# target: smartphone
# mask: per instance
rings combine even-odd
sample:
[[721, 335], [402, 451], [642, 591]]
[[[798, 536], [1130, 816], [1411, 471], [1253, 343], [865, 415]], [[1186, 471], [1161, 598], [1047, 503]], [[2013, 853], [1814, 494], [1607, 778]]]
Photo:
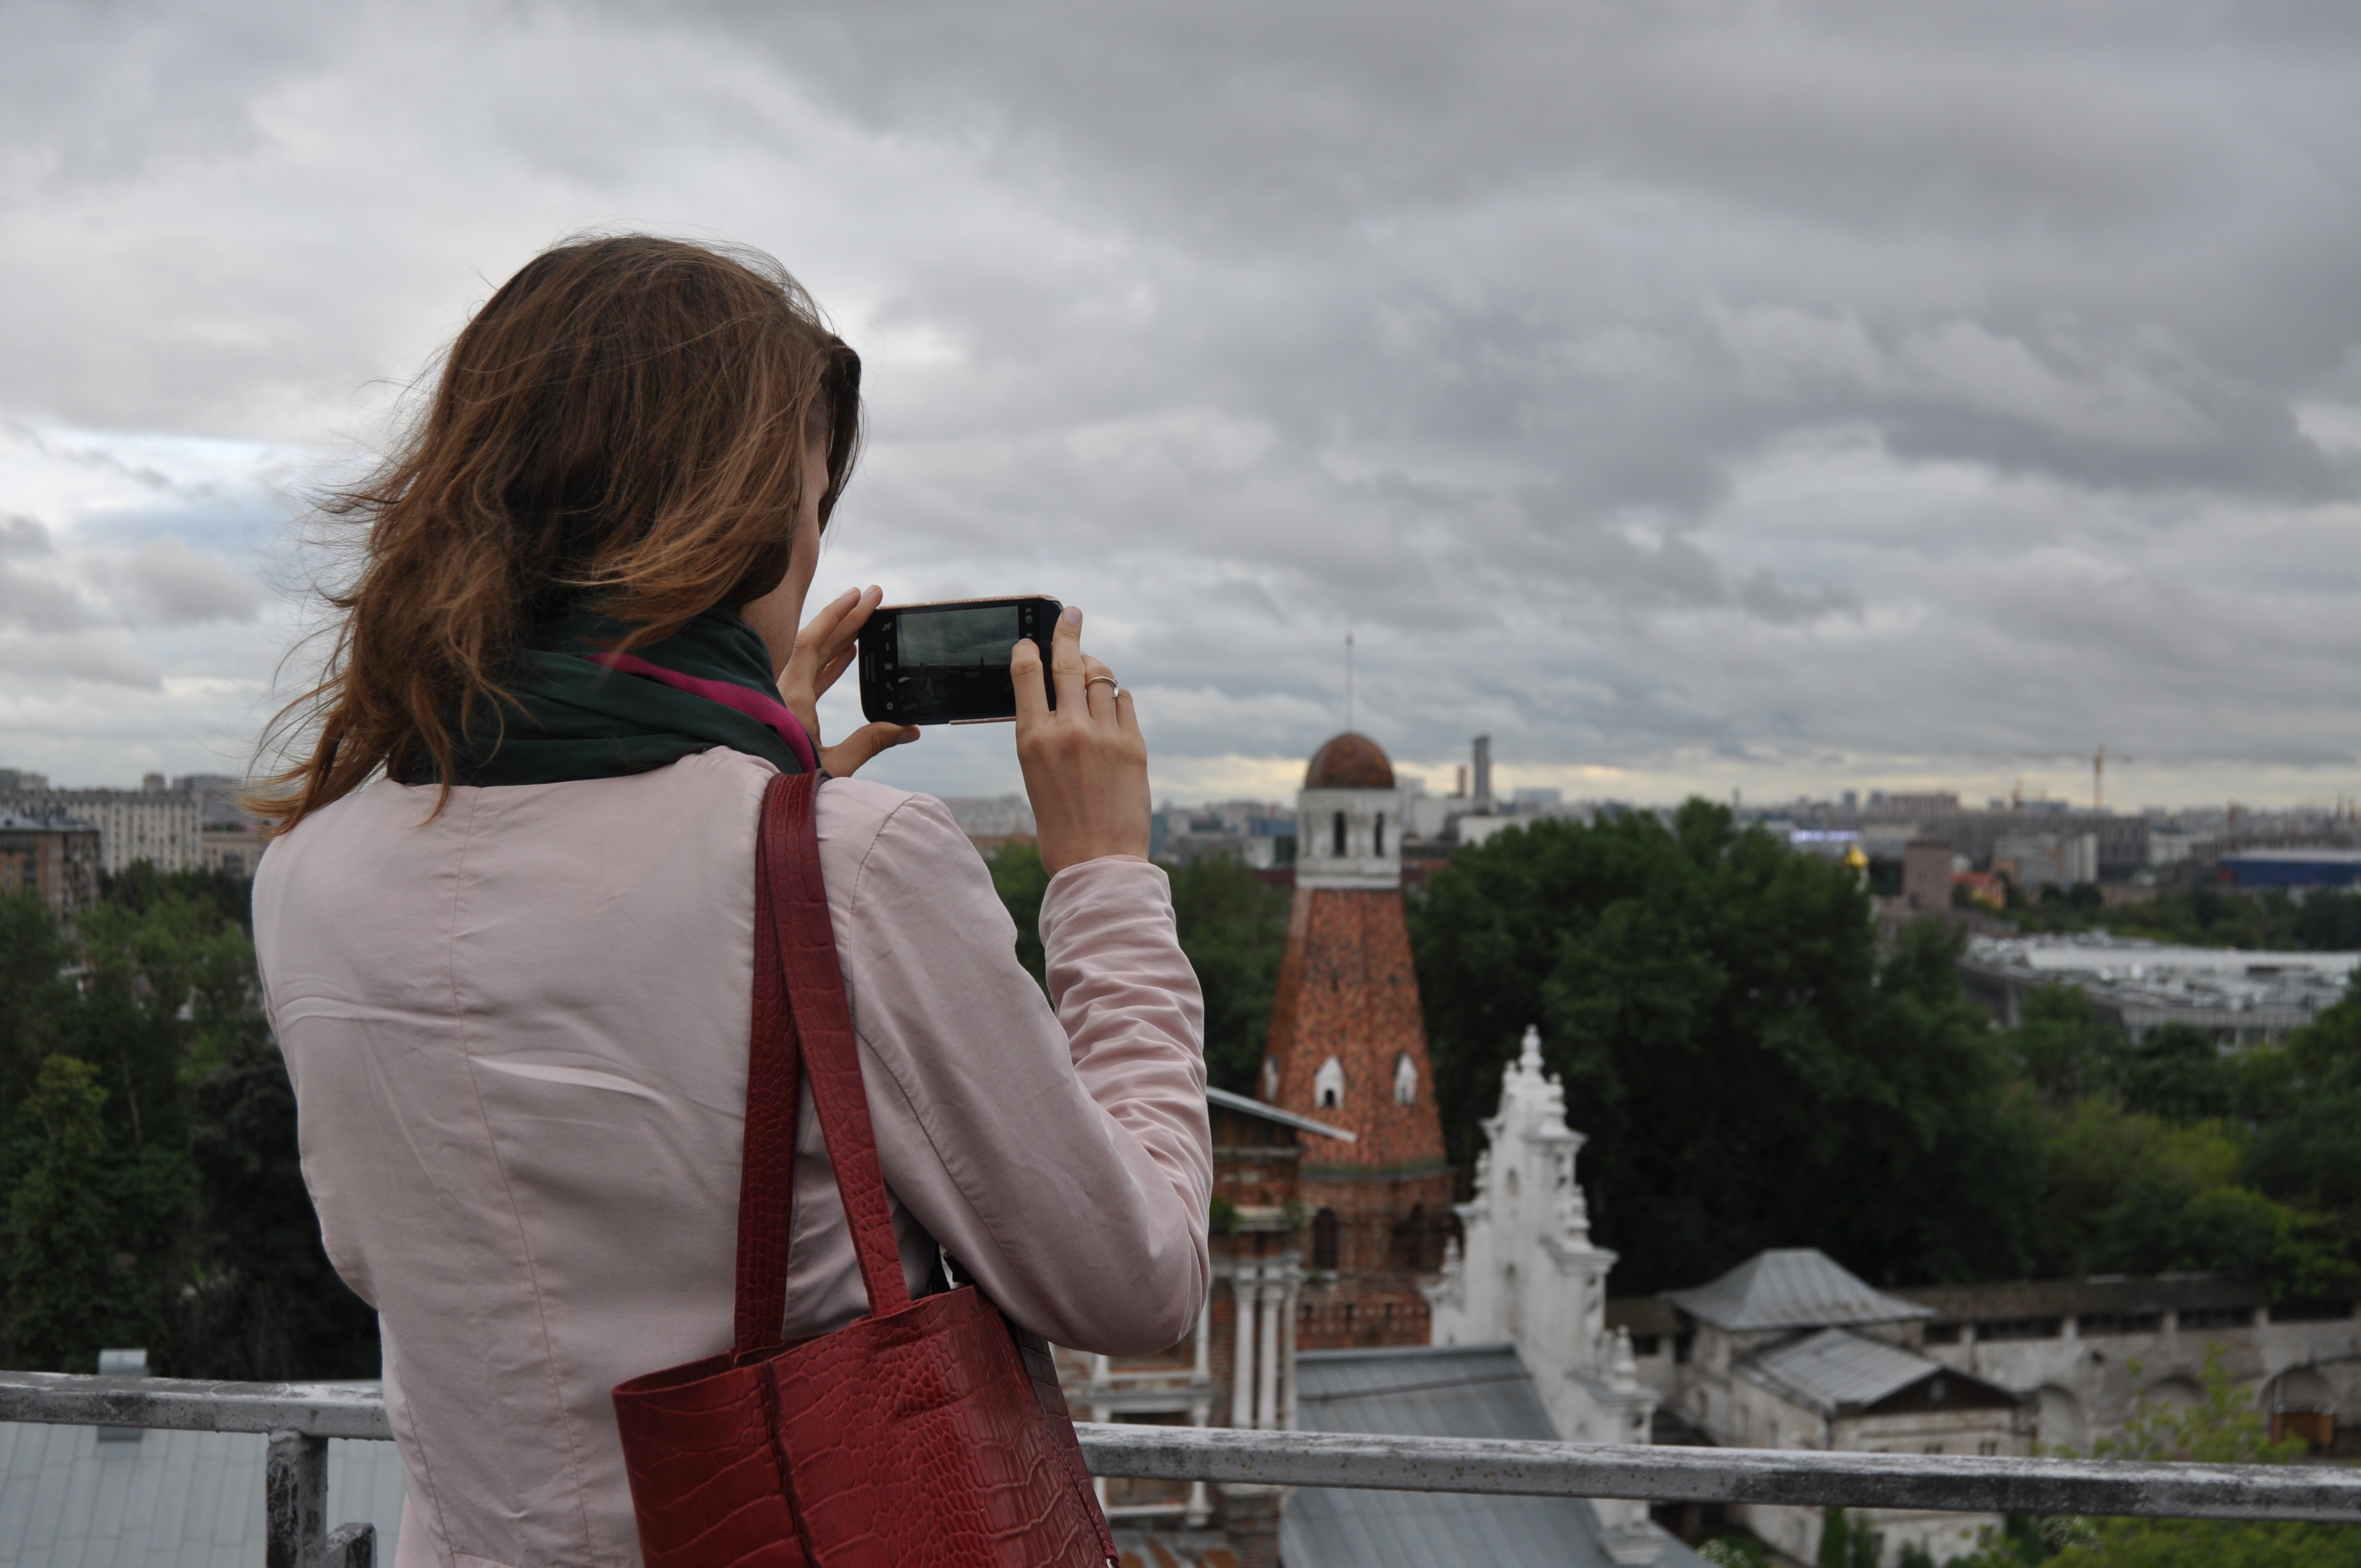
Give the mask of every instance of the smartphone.
[[[1014, 597], [878, 608], [859, 633], [860, 693], [864, 718], [912, 725], [978, 723], [1014, 720], [1016, 707], [1009, 663], [1015, 643], [1031, 638], [1040, 649], [1046, 676], [1061, 602], [1045, 597]], [[1056, 707], [1055, 682], [1047, 682], [1049, 707]]]

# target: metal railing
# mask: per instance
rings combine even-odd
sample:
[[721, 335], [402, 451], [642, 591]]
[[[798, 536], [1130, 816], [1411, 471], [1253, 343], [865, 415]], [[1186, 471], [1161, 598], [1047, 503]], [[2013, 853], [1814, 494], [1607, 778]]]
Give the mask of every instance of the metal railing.
[[[1599, 1444], [1079, 1423], [1080, 1441], [1091, 1471], [1100, 1476], [1273, 1486], [1954, 1511], [2361, 1524], [2361, 1471], [2329, 1465], [2236, 1465]], [[369, 1525], [325, 1525], [325, 1457], [329, 1439], [391, 1440], [390, 1429], [376, 1386], [280, 1385], [0, 1372], [0, 1420], [266, 1434], [267, 1568], [372, 1568], [376, 1544]]]

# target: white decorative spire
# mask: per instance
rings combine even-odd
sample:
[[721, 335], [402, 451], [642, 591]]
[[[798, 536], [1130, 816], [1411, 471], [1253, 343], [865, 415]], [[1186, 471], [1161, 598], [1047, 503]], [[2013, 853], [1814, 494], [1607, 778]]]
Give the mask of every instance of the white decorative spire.
[[1613, 1341], [1609, 1369], [1609, 1380], [1611, 1387], [1619, 1392], [1631, 1392], [1638, 1388], [1638, 1372], [1634, 1352], [1628, 1328], [1619, 1326], [1613, 1332]]
[[1529, 1025], [1522, 1036], [1519, 1067], [1521, 1071], [1538, 1076], [1542, 1068], [1541, 1039], [1537, 1025]]
[[1588, 1234], [1587, 1201], [1580, 1183], [1569, 1179], [1558, 1194], [1555, 1216], [1561, 1241], [1572, 1250], [1589, 1250], [1591, 1245]]

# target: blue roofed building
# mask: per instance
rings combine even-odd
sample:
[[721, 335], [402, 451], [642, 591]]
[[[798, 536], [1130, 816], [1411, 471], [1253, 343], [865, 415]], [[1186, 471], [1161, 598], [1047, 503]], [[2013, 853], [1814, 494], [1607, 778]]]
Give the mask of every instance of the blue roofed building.
[[2254, 850], [2223, 855], [2217, 862], [2221, 877], [2242, 888], [2349, 888], [2361, 882], [2361, 850], [2317, 848]]
[[[1578, 1568], [1701, 1568], [1703, 1559], [1639, 1515], [1630, 1526], [1611, 1528], [1598, 1505], [1582, 1499], [1438, 1493], [1301, 1489], [1289, 1497], [1280, 1532], [1280, 1556], [1287, 1568], [1427, 1568], [1441, 1564]], [[1558, 1436], [1533, 1381], [1512, 1345], [1488, 1344], [1303, 1352], [1298, 1356], [1300, 1429], [1342, 1432], [1554, 1441]]]
[[[15, 1568], [252, 1568], [265, 1559], [264, 1471], [268, 1441], [262, 1435], [0, 1422], [0, 1562]], [[392, 1442], [336, 1440], [328, 1444], [328, 1523], [374, 1522], [378, 1563], [393, 1563], [403, 1497], [402, 1469]]]

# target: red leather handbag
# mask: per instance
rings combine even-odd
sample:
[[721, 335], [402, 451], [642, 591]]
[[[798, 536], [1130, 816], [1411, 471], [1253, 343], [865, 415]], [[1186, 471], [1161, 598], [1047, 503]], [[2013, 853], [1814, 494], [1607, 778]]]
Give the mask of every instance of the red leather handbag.
[[[816, 774], [778, 776], [764, 795], [758, 848], [753, 1023], [737, 1244], [733, 1351], [626, 1381], [612, 1391], [647, 1568], [877, 1568], [939, 1565], [943, 1568], [1102, 1568], [1115, 1554], [1045, 1343], [1011, 1325], [972, 1285], [911, 1299], [895, 1245], [821, 876], [815, 818]], [[870, 1313], [834, 1333], [782, 1344], [799, 1075], [807, 1069], [870, 1304]]]

